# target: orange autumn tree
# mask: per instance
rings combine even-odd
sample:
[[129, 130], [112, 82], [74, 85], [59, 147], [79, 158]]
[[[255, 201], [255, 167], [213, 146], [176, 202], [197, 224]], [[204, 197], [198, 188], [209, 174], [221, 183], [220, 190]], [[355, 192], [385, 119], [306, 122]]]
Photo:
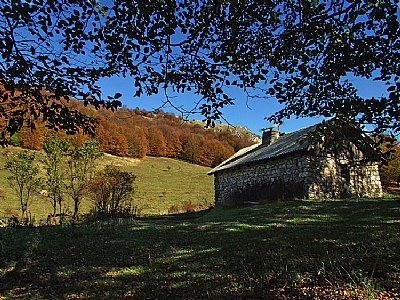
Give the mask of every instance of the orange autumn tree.
[[160, 157], [165, 156], [166, 152], [166, 145], [165, 138], [162, 132], [159, 128], [155, 126], [151, 126], [148, 130], [149, 151], [149, 155], [151, 156]]
[[100, 144], [100, 149], [104, 152], [114, 155], [123, 157], [128, 155], [128, 144], [125, 136], [123, 133], [124, 129], [122, 127], [109, 123], [103, 119], [99, 119], [99, 124], [96, 129], [96, 139]]
[[[96, 110], [90, 107], [86, 107], [77, 101], [72, 101], [68, 104], [71, 109], [81, 110], [97, 120], [96, 124], [96, 139], [99, 143], [102, 151], [115, 155], [142, 158], [148, 155], [182, 159], [190, 162], [207, 166], [214, 166], [230, 156], [232, 152], [252, 143], [247, 137], [239, 137], [228, 131], [217, 132], [211, 129], [206, 129], [201, 125], [187, 122], [171, 113], [167, 113], [160, 110], [156, 112], [150, 112], [145, 110], [124, 108], [113, 112], [105, 109]], [[43, 142], [46, 137], [53, 134], [56, 130], [47, 128], [44, 120], [37, 120], [36, 130], [25, 128], [9, 141], [15, 145], [20, 145], [25, 148], [40, 150]], [[70, 141], [72, 145], [79, 145], [86, 140], [94, 137], [83, 134], [79, 129], [74, 136], [69, 134], [64, 130], [58, 130], [57, 134]]]
[[125, 131], [125, 135], [127, 140], [128, 146], [128, 156], [138, 158], [142, 158], [146, 156], [146, 155], [149, 151], [149, 143], [147, 137], [145, 128], [135, 127], [133, 128], [127, 128]]
[[207, 160], [206, 162], [208, 166], [214, 167], [218, 165], [224, 161], [227, 158], [233, 155], [235, 151], [234, 150], [231, 146], [227, 145], [216, 139], [210, 139], [212, 140], [207, 140], [204, 144], [203, 149], [204, 153], [203, 155], [204, 159], [208, 159]]
[[[382, 144], [382, 150], [385, 152], [389, 150], [391, 154], [386, 164], [383, 164], [380, 168], [380, 172], [381, 180], [384, 185], [388, 185], [392, 182], [397, 182], [398, 178], [400, 175], [400, 150], [398, 141], [395, 141], [394, 145], [388, 142]], [[391, 138], [387, 136], [383, 138], [387, 138], [391, 139]]]
[[166, 156], [170, 158], [177, 158], [179, 154], [182, 150], [182, 146], [179, 134], [177, 129], [176, 131], [176, 128], [166, 125], [168, 126], [163, 126], [161, 129], [165, 138], [166, 142]]
[[41, 144], [45, 141], [46, 137], [51, 131], [45, 127], [43, 123], [38, 124], [40, 125], [36, 125], [34, 129], [26, 127], [22, 127], [21, 131], [18, 133], [20, 138], [21, 138], [20, 146], [26, 149], [36, 150], [40, 150], [42, 149]]

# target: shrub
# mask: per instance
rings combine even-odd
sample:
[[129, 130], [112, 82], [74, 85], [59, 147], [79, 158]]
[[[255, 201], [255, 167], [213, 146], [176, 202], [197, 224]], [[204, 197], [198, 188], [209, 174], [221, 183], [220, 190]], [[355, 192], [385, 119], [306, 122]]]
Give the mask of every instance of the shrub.
[[91, 213], [103, 218], [104, 217], [119, 217], [136, 216], [136, 207], [132, 206], [131, 202], [134, 191], [134, 186], [133, 186], [136, 176], [130, 172], [122, 171], [113, 166], [106, 166], [104, 170], [97, 175], [94, 179], [90, 181], [87, 188], [94, 202], [94, 206]]
[[196, 204], [191, 201], [186, 201], [183, 205], [182, 210], [185, 212], [194, 212], [196, 210], [197, 206]]
[[18, 133], [14, 133], [10, 138], [9, 142], [10, 142], [11, 145], [16, 146], [20, 146], [22, 138], [21, 140], [21, 138], [19, 134]]
[[138, 210], [136, 206], [130, 206], [132, 205], [128, 206], [122, 207], [121, 208], [117, 210], [114, 214], [110, 214], [109, 212], [99, 211], [94, 208], [87, 214], [84, 221], [89, 222], [94, 222], [107, 219], [114, 218], [118, 219], [123, 218], [128, 218], [133, 219], [139, 214], [140, 210]]
[[21, 224], [18, 217], [14, 215], [10, 216], [7, 220], [7, 227], [17, 227], [21, 226]]
[[58, 225], [56, 224], [63, 225], [70, 225], [75, 223], [75, 221], [72, 216], [73, 216], [71, 212], [67, 211], [67, 212], [55, 214], [48, 214], [46, 221], [43, 225], [49, 226], [54, 225]]
[[20, 220], [17, 215], [13, 215], [9, 217], [8, 218], [6, 221], [6, 226], [8, 227], [12, 227], [16, 228], [19, 227], [33, 227], [35, 222], [35, 219], [30, 216], [28, 217], [23, 218]]
[[179, 213], [179, 207], [175, 204], [173, 204], [173, 206], [172, 204], [168, 210], [168, 213], [171, 214], [175, 214]]

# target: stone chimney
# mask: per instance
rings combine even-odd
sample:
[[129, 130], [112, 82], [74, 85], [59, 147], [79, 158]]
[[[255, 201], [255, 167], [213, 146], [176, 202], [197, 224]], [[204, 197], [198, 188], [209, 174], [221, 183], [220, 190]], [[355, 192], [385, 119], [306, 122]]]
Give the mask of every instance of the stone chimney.
[[280, 134], [279, 129], [270, 128], [268, 131], [264, 131], [262, 137], [262, 145], [264, 146], [268, 146], [275, 142], [279, 138]]

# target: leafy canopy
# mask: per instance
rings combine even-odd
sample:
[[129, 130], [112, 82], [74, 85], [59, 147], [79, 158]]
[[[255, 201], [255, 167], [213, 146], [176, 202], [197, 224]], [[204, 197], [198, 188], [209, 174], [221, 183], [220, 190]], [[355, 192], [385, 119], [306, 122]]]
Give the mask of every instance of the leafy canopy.
[[99, 143], [93, 140], [83, 141], [82, 144], [73, 149], [67, 161], [67, 173], [68, 171], [67, 181], [65, 184], [67, 193], [71, 196], [74, 202], [74, 221], [78, 218], [79, 209], [86, 185], [94, 175], [96, 167], [96, 160], [103, 156], [103, 154], [99, 149]]
[[39, 169], [35, 162], [36, 157], [36, 153], [24, 150], [14, 154], [12, 153], [5, 158], [4, 168], [8, 170], [11, 174], [8, 178], [13, 187], [17, 194], [20, 202], [21, 210], [21, 219], [27, 216], [28, 209], [28, 205], [32, 198], [32, 194], [38, 186], [40, 180], [38, 176]]
[[[169, 95], [173, 92], [183, 93], [191, 91], [200, 97], [193, 110], [201, 112], [210, 124], [222, 117], [223, 107], [233, 104], [235, 100], [229, 94], [231, 87], [243, 89], [250, 96], [274, 97], [282, 104], [283, 108], [269, 117], [269, 121], [279, 123], [292, 116], [344, 116], [361, 125], [372, 124], [377, 132], [388, 131], [399, 132], [400, 54], [398, 0], [352, 0], [330, 1], [306, 0], [285, 1], [245, 0], [230, 1], [212, 0], [89, 1], [85, 0], [31, 1], [17, 0], [0, 4], [0, 83], [4, 89], [0, 100], [1, 138], [6, 139], [26, 121], [33, 127], [35, 118], [43, 117], [52, 128], [65, 128], [72, 134], [80, 127], [89, 132], [93, 130], [92, 119], [64, 105], [70, 96], [97, 107], [104, 106], [113, 109], [120, 105], [120, 93], [104, 99], [96, 82], [103, 77], [128, 76], [133, 78], [133, 95], [138, 96], [164, 93], [164, 103], [173, 104]], [[378, 98], [362, 99], [348, 76], [378, 80], [387, 84], [387, 93]]]
[[59, 136], [55, 134], [47, 139], [42, 145], [45, 154], [42, 160], [41, 160], [43, 164], [46, 171], [45, 183], [45, 187], [48, 192], [48, 198], [49, 198], [53, 208], [53, 215], [57, 214], [56, 213], [57, 204], [59, 204], [59, 213], [62, 214], [63, 191], [65, 187], [64, 181], [65, 173], [66, 173], [65, 168], [64, 159], [68, 153], [70, 147], [70, 143], [65, 139], [59, 137]]

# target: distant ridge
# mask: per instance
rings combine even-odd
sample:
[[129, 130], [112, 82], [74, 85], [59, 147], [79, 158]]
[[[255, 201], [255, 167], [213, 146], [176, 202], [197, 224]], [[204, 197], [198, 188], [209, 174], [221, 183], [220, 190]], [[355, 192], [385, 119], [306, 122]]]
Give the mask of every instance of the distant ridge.
[[[228, 132], [240, 138], [244, 138], [246, 137], [250, 140], [256, 143], [260, 142], [262, 138], [258, 135], [254, 133], [246, 127], [244, 126], [227, 124], [223, 123], [218, 123], [213, 127], [209, 127], [206, 129], [212, 130], [218, 133], [223, 132]], [[190, 120], [186, 122], [190, 125], [199, 125], [204, 127], [206, 123], [204, 121], [198, 120]]]

